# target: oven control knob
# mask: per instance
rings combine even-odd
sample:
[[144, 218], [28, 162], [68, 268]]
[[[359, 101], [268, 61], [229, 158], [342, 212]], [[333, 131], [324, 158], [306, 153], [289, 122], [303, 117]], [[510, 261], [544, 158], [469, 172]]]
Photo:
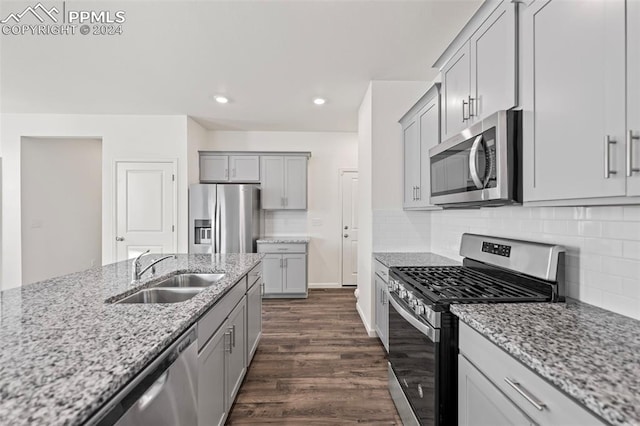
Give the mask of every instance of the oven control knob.
[[404, 289], [400, 289], [398, 293], [400, 297], [400, 298], [404, 299], [407, 295], [407, 291]]
[[418, 315], [424, 315], [426, 311], [425, 308], [424, 304], [421, 302], [417, 302], [414, 308], [414, 312]]
[[408, 291], [406, 296], [408, 301], [413, 301], [415, 297], [411, 291]]

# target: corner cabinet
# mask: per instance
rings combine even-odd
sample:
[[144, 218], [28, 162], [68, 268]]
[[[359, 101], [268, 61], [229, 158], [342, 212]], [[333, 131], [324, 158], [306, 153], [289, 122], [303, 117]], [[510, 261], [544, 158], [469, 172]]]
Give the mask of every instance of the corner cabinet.
[[261, 208], [267, 210], [305, 210], [307, 207], [307, 156], [274, 156], [266, 155], [261, 157]]
[[438, 208], [429, 203], [430, 193], [430, 165], [429, 150], [440, 142], [440, 85], [436, 83], [421, 98], [401, 119], [404, 162], [403, 166], [404, 174], [403, 186], [404, 184], [403, 209], [408, 210], [412, 209], [419, 210]]
[[[640, 61], [640, 7], [636, 0], [596, 0], [585, 2], [578, 8], [571, 2], [559, 0], [534, 0], [522, 12], [522, 52], [523, 160], [523, 194], [525, 202], [542, 202], [553, 201], [552, 205], [622, 204], [639, 201], [640, 189]], [[567, 22], [572, 30], [567, 32]]]
[[460, 322], [459, 333], [458, 377], [458, 422], [460, 426], [487, 425], [578, 425], [600, 426], [604, 423], [580, 405], [501, 349], [465, 323]]
[[494, 9], [472, 34], [468, 40], [441, 66], [442, 87], [441, 108], [442, 140], [448, 139], [477, 121], [499, 110], [504, 110], [517, 106], [517, 34], [518, 2], [503, 0], [487, 2]]
[[200, 152], [200, 183], [247, 183], [260, 182], [260, 163], [259, 156], [255, 155], [227, 155], [215, 153]]
[[266, 298], [306, 298], [308, 294], [307, 271], [307, 244], [301, 243], [281, 244], [283, 243], [258, 243], [258, 253], [265, 253], [263, 260], [263, 271], [264, 291], [263, 296]]
[[388, 306], [389, 302], [388, 285], [388, 268], [377, 260], [374, 260], [374, 267], [375, 297], [375, 330], [385, 349], [388, 353], [389, 348], [388, 333], [389, 329], [388, 322], [389, 310]]

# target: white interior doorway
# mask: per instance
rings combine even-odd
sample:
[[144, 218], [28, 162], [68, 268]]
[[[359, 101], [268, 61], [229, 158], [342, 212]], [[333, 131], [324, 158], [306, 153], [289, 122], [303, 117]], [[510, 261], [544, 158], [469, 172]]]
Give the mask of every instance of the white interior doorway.
[[358, 252], [357, 248], [358, 242], [358, 172], [355, 170], [341, 170], [341, 201], [342, 209], [341, 232], [341, 286], [353, 286], [357, 285], [357, 276]]
[[147, 250], [153, 253], [175, 253], [177, 249], [176, 219], [177, 215], [176, 168], [176, 161], [116, 161], [116, 182], [115, 223], [116, 235], [114, 239], [116, 259], [120, 261], [130, 259]]
[[102, 250], [102, 140], [93, 138], [37, 138], [23, 137], [21, 141], [21, 221], [22, 285], [27, 284], [83, 270], [101, 264]]

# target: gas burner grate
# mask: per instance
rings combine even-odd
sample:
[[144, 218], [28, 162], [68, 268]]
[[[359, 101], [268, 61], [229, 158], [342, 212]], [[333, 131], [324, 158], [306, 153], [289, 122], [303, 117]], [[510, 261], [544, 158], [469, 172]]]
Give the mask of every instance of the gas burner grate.
[[547, 295], [532, 289], [508, 282], [504, 279], [490, 276], [475, 269], [463, 266], [447, 266], [443, 267], [402, 267], [394, 268], [401, 280], [410, 284], [428, 299], [436, 303], [450, 303], [457, 302], [462, 303], [485, 302], [533, 302], [538, 301], [542, 302], [550, 300]]

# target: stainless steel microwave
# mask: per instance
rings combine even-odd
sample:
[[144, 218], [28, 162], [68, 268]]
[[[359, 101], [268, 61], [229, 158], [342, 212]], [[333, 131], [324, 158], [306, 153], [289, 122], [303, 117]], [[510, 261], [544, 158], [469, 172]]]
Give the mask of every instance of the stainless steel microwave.
[[431, 203], [445, 207], [470, 207], [495, 206], [521, 203], [522, 182], [521, 175], [521, 141], [522, 137], [521, 122], [521, 111], [503, 110], [491, 115], [443, 142], [429, 151], [431, 180]]

